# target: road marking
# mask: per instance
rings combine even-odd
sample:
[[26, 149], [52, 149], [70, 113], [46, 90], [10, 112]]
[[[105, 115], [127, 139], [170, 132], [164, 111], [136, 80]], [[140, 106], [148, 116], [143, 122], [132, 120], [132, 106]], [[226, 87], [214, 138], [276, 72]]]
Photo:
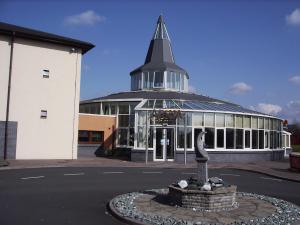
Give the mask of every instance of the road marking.
[[265, 177], [260, 177], [261, 179], [272, 180], [280, 182], [283, 180], [275, 178]]
[[112, 172], [109, 171], [107, 172], [103, 172], [103, 174], [122, 174], [125, 172], [114, 171], [110, 171]]
[[220, 176], [236, 176], [237, 177], [241, 175], [236, 174], [220, 174]]
[[36, 179], [43, 178], [46, 176], [37, 176], [33, 177], [26, 177], [20, 178], [23, 180], [32, 179]]
[[141, 173], [146, 174], [160, 174], [163, 172], [157, 171], [151, 171], [153, 172], [148, 171], [144, 171]]
[[187, 175], [196, 175], [198, 173], [190, 172], [183, 172], [180, 174]]
[[82, 172], [80, 173], [72, 173], [64, 174], [64, 176], [75, 176], [84, 175], [84, 173]]

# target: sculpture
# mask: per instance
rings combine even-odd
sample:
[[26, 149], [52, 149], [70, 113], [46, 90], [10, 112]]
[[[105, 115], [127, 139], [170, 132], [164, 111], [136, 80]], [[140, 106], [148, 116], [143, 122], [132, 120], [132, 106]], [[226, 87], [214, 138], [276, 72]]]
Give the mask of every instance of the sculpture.
[[199, 181], [200, 185], [204, 185], [206, 182], [207, 184], [208, 179], [207, 162], [209, 159], [208, 153], [206, 151], [204, 147], [204, 144], [203, 137], [206, 132], [203, 131], [198, 135], [197, 140], [197, 145], [196, 158], [198, 171], [197, 173], [198, 183]]
[[198, 158], [206, 158], [208, 161], [209, 157], [208, 154], [204, 148], [204, 144], [203, 137], [206, 132], [204, 131], [202, 131], [202, 132], [198, 134], [197, 141], [197, 150], [196, 154]]

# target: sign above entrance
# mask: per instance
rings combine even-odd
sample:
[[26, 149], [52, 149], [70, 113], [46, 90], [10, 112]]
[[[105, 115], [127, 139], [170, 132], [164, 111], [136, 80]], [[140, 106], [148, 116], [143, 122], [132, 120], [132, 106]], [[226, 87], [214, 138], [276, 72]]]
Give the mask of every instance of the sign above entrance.
[[181, 111], [177, 110], [153, 110], [153, 112], [151, 114], [151, 118], [154, 119], [156, 124], [162, 124], [160, 125], [170, 124], [176, 124], [176, 119], [181, 118], [183, 116]]

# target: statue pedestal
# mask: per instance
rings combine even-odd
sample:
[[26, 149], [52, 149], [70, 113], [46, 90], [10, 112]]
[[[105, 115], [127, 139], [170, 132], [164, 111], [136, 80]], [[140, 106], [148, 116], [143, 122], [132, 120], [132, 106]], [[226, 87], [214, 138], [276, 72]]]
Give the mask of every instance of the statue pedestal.
[[208, 159], [206, 158], [201, 158], [197, 157], [196, 159], [197, 165], [197, 176], [198, 182], [202, 185], [208, 181], [208, 172], [207, 163]]

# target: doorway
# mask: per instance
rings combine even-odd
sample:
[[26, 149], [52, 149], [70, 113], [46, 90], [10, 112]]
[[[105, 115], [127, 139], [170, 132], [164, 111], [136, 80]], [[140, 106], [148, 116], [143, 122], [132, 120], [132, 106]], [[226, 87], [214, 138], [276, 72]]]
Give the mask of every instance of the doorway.
[[154, 159], [156, 161], [173, 161], [174, 159], [174, 128], [156, 128], [156, 146], [155, 150]]

